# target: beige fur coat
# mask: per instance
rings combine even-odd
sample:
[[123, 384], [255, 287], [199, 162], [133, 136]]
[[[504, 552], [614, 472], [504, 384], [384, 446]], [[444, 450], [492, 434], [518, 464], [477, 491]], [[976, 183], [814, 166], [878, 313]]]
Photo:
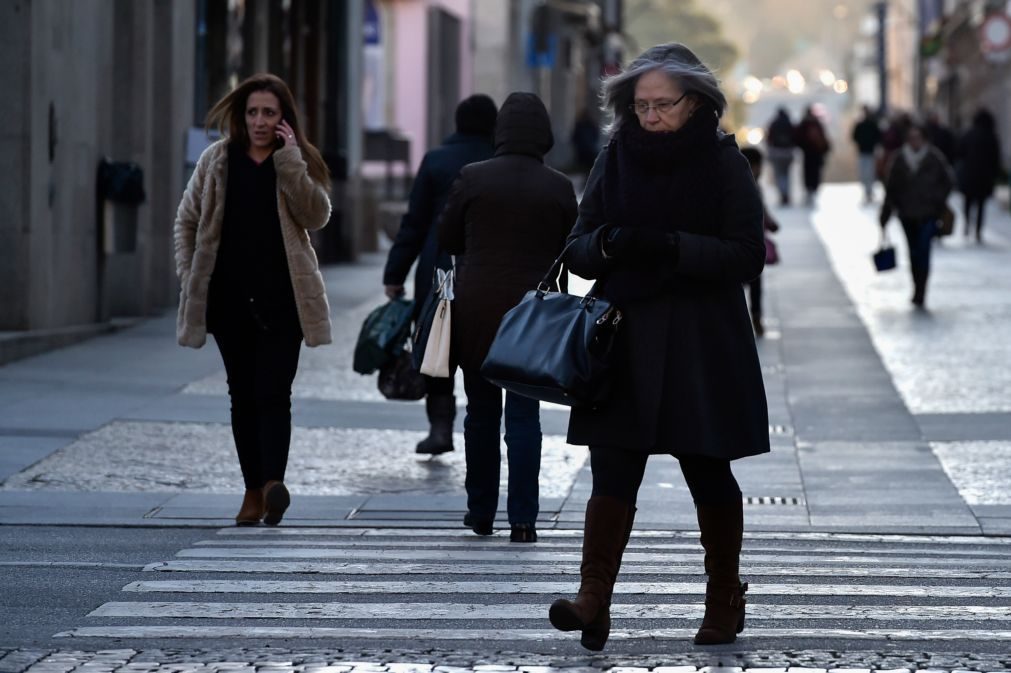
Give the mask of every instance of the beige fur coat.
[[[201, 154], [178, 209], [174, 229], [175, 263], [181, 286], [177, 325], [177, 341], [184, 346], [199, 348], [207, 341], [206, 315], [208, 290], [220, 242], [226, 195], [228, 161], [227, 140], [219, 140]], [[285, 147], [274, 152], [273, 157], [277, 178], [277, 200], [284, 244], [300, 323], [305, 345], [314, 346], [331, 343], [328, 300], [315, 253], [310, 243], [307, 231], [321, 229], [329, 220], [331, 205], [325, 189], [309, 177], [306, 164], [298, 147]]]

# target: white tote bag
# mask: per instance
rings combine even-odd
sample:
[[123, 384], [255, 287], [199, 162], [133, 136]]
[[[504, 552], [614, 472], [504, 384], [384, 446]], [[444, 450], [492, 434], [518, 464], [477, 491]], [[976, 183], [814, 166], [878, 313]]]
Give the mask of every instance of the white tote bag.
[[420, 369], [420, 373], [429, 376], [439, 378], [450, 378], [451, 305], [453, 298], [453, 270], [446, 271], [437, 269], [437, 281], [439, 285], [439, 301], [428, 338], [422, 363]]

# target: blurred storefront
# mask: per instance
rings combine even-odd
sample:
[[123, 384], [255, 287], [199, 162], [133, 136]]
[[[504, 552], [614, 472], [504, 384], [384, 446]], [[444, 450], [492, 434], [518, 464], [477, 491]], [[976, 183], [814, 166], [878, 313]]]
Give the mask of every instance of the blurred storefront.
[[622, 34], [622, 0], [476, 0], [475, 5], [475, 34], [476, 64], [474, 76], [475, 89], [490, 94], [499, 104], [510, 91], [532, 91], [540, 94], [551, 115], [556, 146], [545, 160], [556, 167], [569, 168], [575, 160], [570, 139], [577, 120], [583, 113], [599, 124], [599, 90], [601, 78], [606, 74], [616, 71], [625, 56]]
[[924, 105], [936, 109], [954, 128], [963, 129], [968, 126], [975, 111], [981, 107], [988, 108], [996, 118], [1006, 166], [1011, 153], [1011, 30], [1011, 4], [1005, 0], [944, 0], [941, 4], [940, 17], [932, 27], [927, 37], [935, 42], [927, 44], [932, 52], [926, 60], [923, 83]]

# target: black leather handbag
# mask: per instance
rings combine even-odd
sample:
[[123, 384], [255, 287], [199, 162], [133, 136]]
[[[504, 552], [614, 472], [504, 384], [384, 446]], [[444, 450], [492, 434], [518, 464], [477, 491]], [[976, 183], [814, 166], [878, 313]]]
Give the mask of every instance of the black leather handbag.
[[528, 292], [520, 303], [504, 315], [480, 372], [485, 378], [508, 391], [539, 400], [571, 406], [596, 406], [606, 400], [610, 389], [612, 351], [622, 315], [620, 310], [596, 295], [597, 283], [584, 298], [550, 290], [552, 281], [558, 274], [568, 245], [535, 290]]

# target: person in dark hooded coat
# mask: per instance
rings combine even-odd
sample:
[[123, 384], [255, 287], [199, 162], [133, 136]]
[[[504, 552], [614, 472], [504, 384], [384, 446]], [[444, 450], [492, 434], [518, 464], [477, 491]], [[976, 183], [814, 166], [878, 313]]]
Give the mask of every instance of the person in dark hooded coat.
[[992, 195], [1001, 169], [1000, 152], [1000, 143], [995, 130], [996, 123], [992, 114], [987, 109], [979, 109], [974, 116], [971, 127], [960, 141], [958, 152], [957, 171], [959, 189], [964, 197], [965, 235], [969, 236], [972, 229], [972, 214], [975, 209], [975, 231], [977, 242], [982, 243], [982, 232], [986, 202]]
[[558, 599], [548, 612], [552, 625], [563, 631], [582, 630], [582, 644], [590, 650], [602, 650], [609, 634], [609, 605], [621, 558], [632, 528], [638, 491], [651, 453], [677, 457], [695, 503], [708, 578], [703, 622], [694, 640], [698, 644], [732, 643], [743, 627], [746, 584], [741, 584], [738, 572], [743, 530], [742, 494], [731, 469], [731, 460], [769, 452], [768, 412], [761, 370], [742, 286], [762, 273], [765, 257], [762, 202], [749, 165], [731, 136], [718, 131], [718, 121], [727, 103], [714, 75], [686, 46], [674, 42], [653, 47], [632, 62], [625, 71], [604, 81], [603, 98], [614, 118], [609, 145], [601, 152], [588, 179], [566, 260], [575, 274], [600, 282], [602, 294], [624, 313], [613, 351], [614, 376], [610, 398], [598, 408], [572, 408], [567, 442], [589, 446], [593, 488], [586, 508], [580, 588], [575, 600]]
[[[511, 93], [499, 111], [495, 134], [495, 158], [466, 166], [454, 184], [438, 225], [441, 248], [457, 256], [452, 321], [452, 356], [462, 369], [468, 402], [464, 427], [468, 513], [464, 523], [480, 535], [492, 534], [499, 493], [500, 431], [503, 408], [502, 390], [480, 376], [480, 369], [505, 313], [519, 303], [527, 291], [534, 289], [562, 250], [576, 218], [577, 203], [570, 179], [543, 164], [543, 156], [554, 146], [550, 121], [543, 102], [532, 93]], [[512, 542], [535, 542], [535, 524], [538, 511], [538, 481], [541, 445], [538, 401], [507, 392], [505, 396], [505, 435], [509, 464], [507, 508]]]
[[[417, 261], [414, 289], [416, 317], [430, 291], [435, 268], [449, 269], [452, 265], [449, 255], [439, 250], [436, 221], [444, 206], [451, 186], [463, 166], [490, 158], [493, 154], [493, 136], [497, 110], [492, 98], [476, 93], [459, 103], [455, 113], [456, 132], [448, 137], [441, 145], [425, 154], [413, 183], [407, 212], [402, 219], [395, 241], [389, 252], [383, 278], [387, 296], [394, 298], [404, 294], [404, 283], [413, 264]], [[454, 450], [452, 439], [456, 408], [453, 378], [426, 377], [426, 410], [430, 425], [429, 435], [416, 445], [416, 453], [434, 455]]]

